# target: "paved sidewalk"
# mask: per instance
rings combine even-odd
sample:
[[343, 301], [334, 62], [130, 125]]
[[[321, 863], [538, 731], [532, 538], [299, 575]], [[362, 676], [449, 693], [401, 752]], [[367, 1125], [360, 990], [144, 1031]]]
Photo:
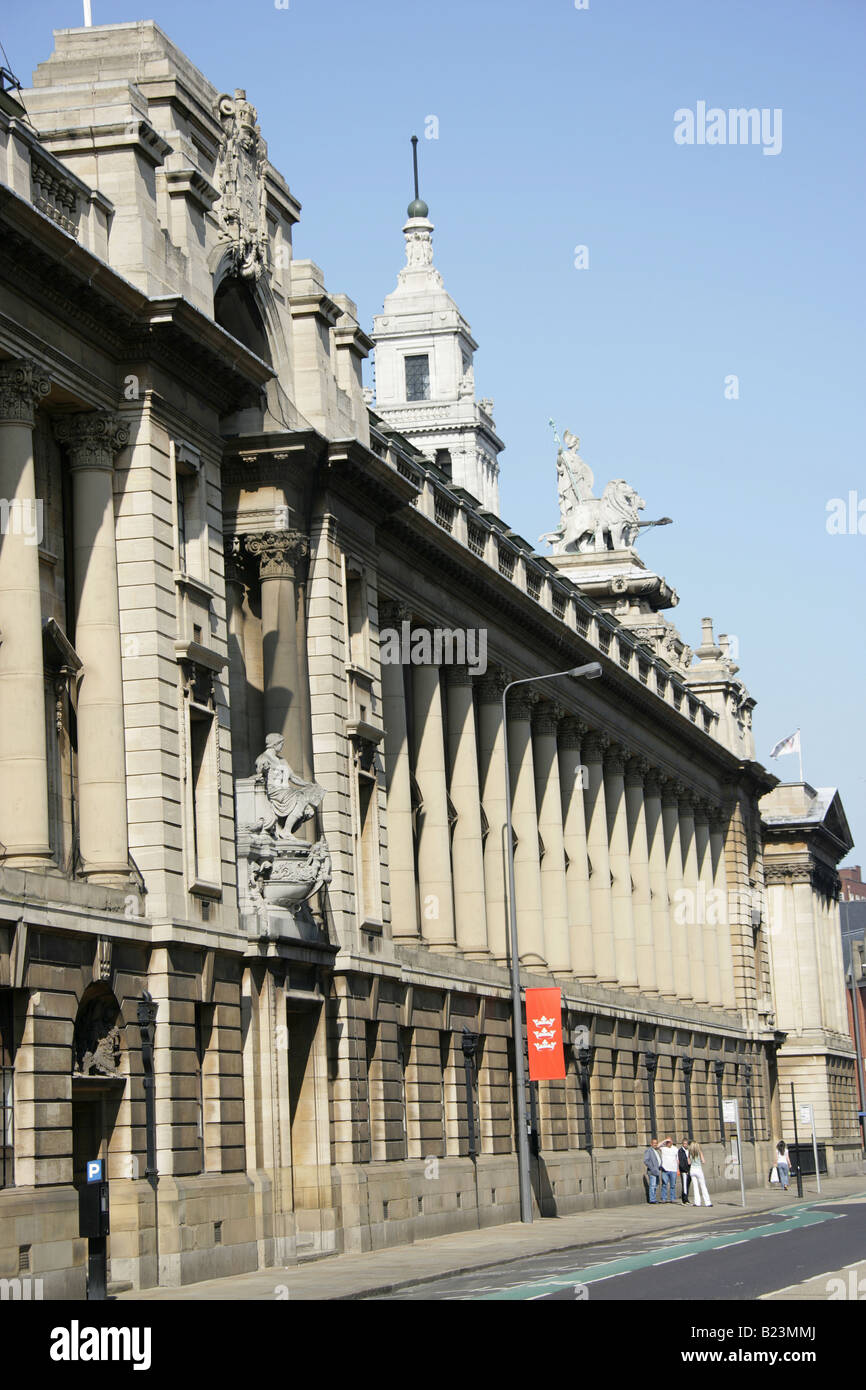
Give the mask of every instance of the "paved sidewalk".
[[[721, 1192], [711, 1209], [675, 1204], [632, 1205], [533, 1221], [529, 1224], [513, 1223], [426, 1239], [413, 1244], [357, 1254], [336, 1255], [298, 1266], [271, 1269], [174, 1288], [122, 1292], [117, 1301], [186, 1300], [340, 1300], [382, 1294], [449, 1275], [467, 1272], [554, 1251], [675, 1231], [678, 1236], [686, 1230], [726, 1219], [799, 1205], [794, 1182], [787, 1194], [771, 1188], [747, 1191], [747, 1207], [741, 1207], [739, 1192]], [[853, 1177], [823, 1180], [820, 1197], [814, 1179], [804, 1181], [804, 1202], [814, 1202], [866, 1194], [866, 1174]]]

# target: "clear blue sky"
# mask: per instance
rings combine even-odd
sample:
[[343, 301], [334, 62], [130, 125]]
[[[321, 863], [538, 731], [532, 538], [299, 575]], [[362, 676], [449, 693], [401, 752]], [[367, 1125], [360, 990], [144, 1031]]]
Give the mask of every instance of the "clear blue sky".
[[[419, 133], [423, 195], [430, 205], [438, 267], [481, 343], [475, 367], [479, 394], [495, 398], [497, 427], [508, 445], [502, 459], [503, 514], [532, 541], [556, 522], [555, 467], [548, 417], [577, 432], [598, 481], [625, 475], [647, 498], [646, 516], [671, 515], [677, 524], [645, 535], [641, 552], [681, 593], [674, 619], [695, 646], [704, 614], [738, 638], [741, 672], [755, 697], [758, 756], [801, 725], [807, 778], [816, 785], [838, 785], [866, 866], [864, 536], [826, 533], [827, 502], [855, 491], [864, 502], [864, 207], [862, 150], [866, 8], [859, 0], [596, 1], [577, 11], [572, 0], [400, 0], [292, 0], [285, 11], [269, 0], [92, 0], [96, 24], [153, 18], [223, 91], [245, 86], [258, 111], [270, 153], [304, 206], [295, 251], [323, 266], [330, 290], [351, 294], [368, 329], [403, 261], [401, 227], [411, 190], [409, 134]], [[757, 147], [675, 145], [673, 112], [700, 102], [719, 107], [782, 108], [782, 151], [774, 158]], [[52, 48], [51, 29], [81, 24], [82, 0], [38, 0], [4, 15], [0, 33], [12, 66], [23, 82]], [[769, 765], [788, 781], [798, 775], [795, 757]], [[739, 400], [723, 397], [727, 374], [739, 376]], [[577, 244], [589, 247], [589, 269], [573, 268]], [[427, 116], [439, 117], [439, 140], [423, 139]]]

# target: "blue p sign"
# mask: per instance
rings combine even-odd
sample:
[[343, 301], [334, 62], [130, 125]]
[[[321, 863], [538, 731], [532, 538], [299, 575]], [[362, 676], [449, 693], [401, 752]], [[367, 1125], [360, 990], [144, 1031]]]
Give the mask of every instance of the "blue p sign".
[[87, 1161], [86, 1167], [86, 1177], [87, 1183], [95, 1183], [103, 1181], [104, 1162], [100, 1159]]

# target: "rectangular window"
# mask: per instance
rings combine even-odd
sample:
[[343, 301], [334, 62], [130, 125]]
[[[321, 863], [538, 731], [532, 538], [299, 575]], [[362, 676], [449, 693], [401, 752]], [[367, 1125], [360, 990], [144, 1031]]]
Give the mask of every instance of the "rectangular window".
[[3, 988], [0, 992], [0, 1189], [14, 1185], [14, 1078], [13, 995], [11, 990]]
[[346, 612], [349, 643], [349, 656], [352, 664], [363, 667], [368, 666], [367, 651], [367, 586], [366, 579], [362, 571], [346, 569]]
[[405, 357], [406, 397], [407, 401], [430, 400], [430, 384], [429, 361], [428, 354]]
[[409, 1096], [409, 1084], [412, 1044], [412, 1028], [400, 1026], [398, 1036], [398, 1060], [399, 1072], [401, 1117], [404, 1140], [404, 1153], [407, 1158], [410, 1153]]
[[216, 886], [221, 884], [218, 769], [214, 740], [216, 736], [216, 721], [213, 711], [190, 703], [189, 710], [189, 784], [188, 803], [191, 814], [191, 848], [192, 871], [195, 883]]
[[183, 574], [207, 583], [208, 575], [208, 535], [206, 517], [206, 493], [204, 468], [198, 451], [187, 445], [178, 443], [171, 446], [174, 473], [176, 555], [177, 569]]

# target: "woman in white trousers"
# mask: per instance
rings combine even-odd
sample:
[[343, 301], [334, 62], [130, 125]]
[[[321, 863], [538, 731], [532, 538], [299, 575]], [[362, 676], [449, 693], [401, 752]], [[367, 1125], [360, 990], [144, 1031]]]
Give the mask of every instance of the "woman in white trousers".
[[689, 1147], [689, 1157], [691, 1166], [689, 1171], [690, 1185], [695, 1188], [694, 1206], [700, 1206], [704, 1202], [707, 1207], [712, 1206], [705, 1179], [703, 1167], [704, 1156], [700, 1147], [696, 1141], [692, 1141]]

